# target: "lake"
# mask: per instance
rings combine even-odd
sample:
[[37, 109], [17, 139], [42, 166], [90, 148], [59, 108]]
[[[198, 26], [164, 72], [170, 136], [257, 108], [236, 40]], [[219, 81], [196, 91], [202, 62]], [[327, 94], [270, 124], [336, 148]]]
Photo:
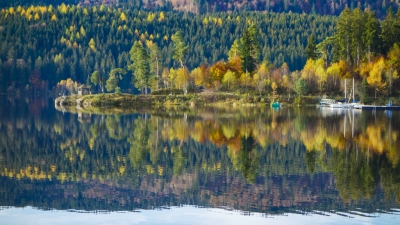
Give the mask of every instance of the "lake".
[[55, 108], [53, 99], [14, 98], [0, 95], [0, 218], [1, 224], [69, 224], [74, 223], [97, 224], [226, 224], [263, 224], [267, 223], [296, 224], [322, 223], [331, 224], [394, 224], [400, 221], [400, 111], [371, 111], [318, 109], [314, 107], [286, 107], [275, 109], [268, 107], [192, 108], [177, 108], [145, 110], [106, 110], [102, 113], [82, 110]]

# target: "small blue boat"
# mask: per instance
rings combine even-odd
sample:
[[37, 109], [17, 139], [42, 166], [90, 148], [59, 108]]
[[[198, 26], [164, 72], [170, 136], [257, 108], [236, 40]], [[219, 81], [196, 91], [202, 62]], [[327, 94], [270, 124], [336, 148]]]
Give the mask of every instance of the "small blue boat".
[[271, 107], [276, 108], [278, 108], [282, 106], [283, 104], [282, 105], [278, 102], [273, 102], [272, 104], [271, 102]]

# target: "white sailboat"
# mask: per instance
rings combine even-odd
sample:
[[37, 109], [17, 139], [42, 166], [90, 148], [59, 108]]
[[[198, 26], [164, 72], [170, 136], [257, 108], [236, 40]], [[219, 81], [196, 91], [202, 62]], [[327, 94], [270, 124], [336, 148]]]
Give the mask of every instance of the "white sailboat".
[[[330, 108], [352, 108], [352, 103], [348, 103], [344, 102], [345, 103], [339, 102], [335, 102], [337, 103], [330, 104]], [[345, 81], [345, 100], [347, 100], [347, 87], [346, 78]], [[353, 80], [353, 100], [354, 98], [354, 78]]]

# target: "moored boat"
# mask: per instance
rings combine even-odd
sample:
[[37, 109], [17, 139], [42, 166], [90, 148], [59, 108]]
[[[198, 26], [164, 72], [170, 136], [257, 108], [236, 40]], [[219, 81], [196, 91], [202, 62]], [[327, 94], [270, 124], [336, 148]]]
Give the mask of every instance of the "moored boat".
[[271, 102], [271, 107], [277, 108], [282, 106], [282, 104], [278, 102], [273, 102], [272, 104]]

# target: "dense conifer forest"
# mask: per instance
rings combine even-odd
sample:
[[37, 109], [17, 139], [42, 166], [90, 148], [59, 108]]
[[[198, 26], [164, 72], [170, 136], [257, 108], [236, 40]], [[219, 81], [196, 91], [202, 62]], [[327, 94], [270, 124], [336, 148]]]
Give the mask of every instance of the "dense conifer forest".
[[12, 1], [5, 1], [0, 3], [0, 7], [6, 7], [22, 5], [23, 6], [28, 6], [32, 4], [37, 5], [45, 5], [52, 4], [56, 6], [62, 3], [69, 4], [79, 4], [89, 6], [105, 4], [111, 6], [149, 10], [157, 10], [164, 9], [198, 13], [222, 12], [245, 11], [259, 11], [280, 12], [313, 13], [323, 15], [338, 15], [347, 7], [352, 9], [359, 7], [364, 10], [365, 9], [376, 11], [378, 16], [382, 18], [390, 7], [398, 8], [399, 4], [399, 0], [222, 0], [163, 0], [159, 1], [155, 0], [150, 0], [146, 1], [142, 0], [14, 0]]
[[[336, 21], [334, 17], [300, 14], [252, 13], [221, 13], [201, 15], [188, 14], [179, 12], [146, 12], [134, 10], [123, 10], [105, 6], [93, 7], [68, 6], [64, 4], [56, 7], [39, 7], [31, 6], [27, 8], [22, 7], [2, 9], [0, 14], [0, 82], [2, 92], [9, 88], [24, 87], [28, 84], [33, 85], [45, 80], [51, 88], [58, 82], [70, 78], [81, 83], [85, 83], [94, 71], [99, 71], [100, 76], [107, 79], [110, 72], [113, 68], [126, 68], [131, 64], [129, 52], [133, 45], [134, 41], [140, 40], [144, 46], [149, 42], [156, 43], [160, 49], [162, 61], [162, 67], [168, 68], [179, 65], [173, 59], [173, 43], [171, 39], [176, 32], [180, 31], [184, 41], [188, 47], [185, 57], [185, 65], [189, 69], [194, 69], [202, 64], [209, 65], [228, 58], [228, 52], [235, 39], [239, 39], [246, 28], [253, 23], [258, 26], [261, 51], [261, 58], [270, 60], [272, 64], [279, 66], [286, 62], [292, 70], [301, 69], [306, 61], [305, 48], [308, 36], [314, 32], [319, 42], [326, 37], [333, 34]], [[120, 85], [125, 89], [129, 87], [131, 79], [126, 76]]]
[[175, 11], [147, 11], [134, 8], [115, 7], [110, 3], [98, 5], [91, 1], [86, 4], [49, 6], [10, 7], [0, 10], [0, 91], [29, 90], [48, 90], [56, 86], [58, 94], [75, 93], [81, 84], [92, 85], [93, 92], [131, 92], [137, 90], [147, 93], [160, 89], [180, 89], [184, 92], [203, 87], [215, 90], [252, 91], [261, 94], [299, 95], [316, 94], [342, 94], [345, 79], [354, 78], [356, 85], [355, 96], [365, 102], [371, 102], [371, 96], [395, 96], [399, 90], [400, 40], [400, 12], [389, 7], [383, 20], [378, 19], [377, 12], [361, 8], [345, 8], [339, 17], [310, 14], [258, 12], [223, 12], [200, 14]]

